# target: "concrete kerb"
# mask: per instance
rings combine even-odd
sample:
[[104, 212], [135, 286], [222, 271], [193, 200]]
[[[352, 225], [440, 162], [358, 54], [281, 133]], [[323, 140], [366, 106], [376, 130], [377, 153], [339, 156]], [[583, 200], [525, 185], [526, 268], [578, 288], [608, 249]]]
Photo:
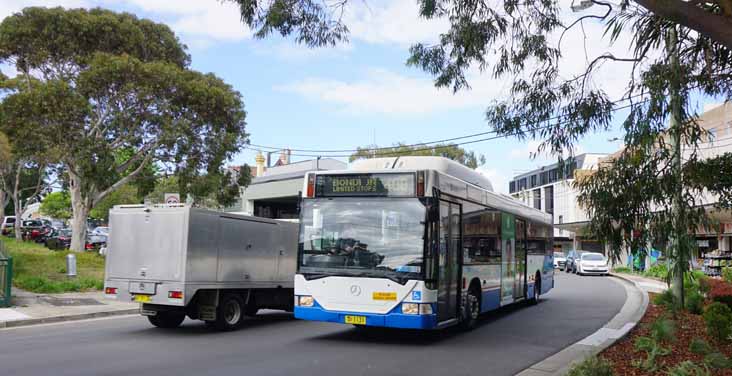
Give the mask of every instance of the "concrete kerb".
[[623, 286], [626, 290], [626, 300], [620, 311], [606, 324], [594, 333], [547, 358], [518, 373], [517, 376], [556, 376], [563, 375], [576, 363], [580, 362], [588, 357], [595, 355], [607, 348], [626, 335], [636, 326], [646, 312], [649, 300], [648, 295], [636, 282], [622, 276], [613, 274], [612, 280]]
[[115, 316], [138, 314], [139, 312], [139, 308], [133, 308], [135, 309], [130, 309], [111, 311], [107, 311], [68, 315], [47, 317], [43, 318], [34, 318], [0, 322], [0, 328], [8, 328], [41, 324], [55, 323], [69, 321], [74, 321]]

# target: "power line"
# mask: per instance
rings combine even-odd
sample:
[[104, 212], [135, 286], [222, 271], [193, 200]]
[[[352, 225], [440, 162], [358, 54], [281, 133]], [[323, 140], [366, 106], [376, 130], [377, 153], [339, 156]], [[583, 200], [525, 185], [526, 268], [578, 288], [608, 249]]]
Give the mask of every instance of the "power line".
[[[398, 145], [391, 147], [387, 147], [365, 148], [360, 150], [364, 150], [374, 152], [385, 150], [390, 150], [396, 147], [408, 147], [408, 148], [433, 144], [437, 144], [492, 134], [496, 134], [496, 131], [486, 131], [462, 136], [437, 140], [404, 145]], [[358, 152], [359, 149], [334, 149], [330, 150], [310, 149], [300, 149], [283, 147], [269, 146], [249, 143], [248, 145], [254, 148], [267, 149], [272, 151], [287, 150], [298, 152], [313, 153], [351, 153]], [[612, 102], [612, 104], [620, 103], [640, 97], [646, 94], [638, 94]], [[558, 120], [568, 115], [556, 115], [540, 122], [549, 122], [553, 120]], [[311, 155], [299, 154], [293, 154], [296, 156], [307, 156], [311, 157], [324, 156], [320, 154]], [[625, 106], [613, 109], [608, 112], [612, 112], [633, 106], [630, 106]], [[328, 155], [332, 157], [341, 157], [337, 155]], [[431, 147], [420, 150], [429, 150], [433, 147]], [[459, 143], [458, 145], [470, 143]], [[536, 128], [542, 129], [547, 127]], [[488, 140], [484, 138], [482, 141]], [[537, 124], [537, 121], [532, 124]], [[350, 156], [350, 154], [345, 156]]]
[[[408, 154], [420, 151], [437, 150], [450, 148], [455, 146], [459, 146], [477, 143], [519, 135], [524, 132], [513, 132], [515, 133], [504, 134], [486, 138], [439, 146], [435, 145], [426, 147], [399, 151], [400, 150], [391, 150], [395, 147], [389, 147], [369, 149], [360, 149], [365, 151], [374, 152], [384, 150], [388, 150], [390, 156], [397, 156], [403, 154]], [[309, 157], [318, 157], [347, 158], [353, 154], [303, 154], [295, 153], [290, 156]], [[606, 112], [613, 112], [639, 105], [647, 100], [611, 109]], [[550, 125], [534, 128], [532, 130], [540, 130], [567, 123], [569, 121], [565, 121]], [[494, 131], [467, 136], [462, 136], [455, 139], [461, 139], [473, 137], [483, 134], [490, 134], [497, 133]], [[404, 147], [410, 147], [416, 145], [423, 145], [428, 143], [419, 143], [421, 144], [400, 145]], [[348, 150], [341, 150], [345, 152], [356, 152], [359, 150], [353, 149]], [[559, 119], [565, 115], [551, 118], [552, 119]], [[327, 151], [319, 150], [313, 152], [329, 152]], [[276, 150], [283, 150], [287, 148], [279, 148]], [[445, 140], [440, 140], [439, 142], [445, 142]], [[298, 149], [302, 151], [307, 149]], [[295, 149], [288, 149], [294, 151]]]

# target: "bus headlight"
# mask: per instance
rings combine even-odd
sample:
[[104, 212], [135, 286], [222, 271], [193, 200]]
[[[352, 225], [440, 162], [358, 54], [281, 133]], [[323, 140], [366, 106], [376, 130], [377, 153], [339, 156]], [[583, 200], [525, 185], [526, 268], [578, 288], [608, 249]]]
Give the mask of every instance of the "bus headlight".
[[297, 304], [298, 306], [307, 307], [312, 307], [314, 303], [314, 300], [312, 296], [299, 296], [298, 299]]
[[419, 307], [419, 313], [422, 315], [429, 315], [433, 313], [431, 304], [420, 304]]
[[405, 314], [410, 314], [414, 315], [419, 314], [419, 304], [415, 303], [402, 303], [402, 313]]

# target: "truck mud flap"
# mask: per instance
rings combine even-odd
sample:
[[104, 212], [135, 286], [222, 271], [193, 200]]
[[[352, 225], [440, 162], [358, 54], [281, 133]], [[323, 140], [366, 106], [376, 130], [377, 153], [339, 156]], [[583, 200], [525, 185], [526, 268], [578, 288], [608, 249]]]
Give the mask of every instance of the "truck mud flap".
[[200, 320], [209, 321], [215, 321], [216, 319], [216, 306], [210, 305], [200, 305], [198, 315], [199, 313], [199, 318]]

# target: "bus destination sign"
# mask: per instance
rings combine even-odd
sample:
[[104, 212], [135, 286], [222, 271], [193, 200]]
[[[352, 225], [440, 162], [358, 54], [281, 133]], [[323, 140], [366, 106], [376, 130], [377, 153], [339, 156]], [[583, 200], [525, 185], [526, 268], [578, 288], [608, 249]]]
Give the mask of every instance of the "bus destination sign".
[[406, 174], [360, 174], [338, 175], [318, 175], [316, 181], [316, 196], [325, 197], [348, 196], [368, 196], [407, 197], [415, 195], [415, 175], [411, 173]]

